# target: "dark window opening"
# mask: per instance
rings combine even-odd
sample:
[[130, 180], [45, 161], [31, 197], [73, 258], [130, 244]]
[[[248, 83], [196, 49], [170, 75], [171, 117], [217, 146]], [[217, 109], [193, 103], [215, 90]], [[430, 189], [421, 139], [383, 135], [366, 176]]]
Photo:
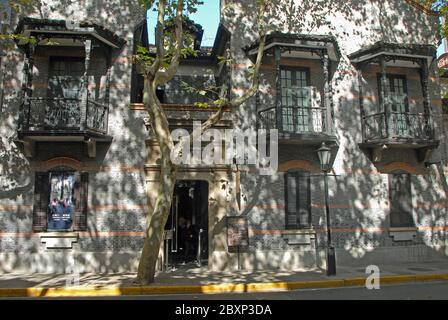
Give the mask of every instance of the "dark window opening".
[[390, 209], [390, 227], [413, 227], [415, 226], [412, 215], [412, 204], [411, 181], [411, 175], [403, 173], [404, 174], [397, 173], [389, 175], [389, 187]]
[[131, 92], [131, 103], [143, 103], [143, 102], [144, 80], [142, 75], [138, 74], [137, 73], [135, 66], [134, 65], [132, 69], [133, 77]]
[[160, 102], [161, 103], [165, 103], [165, 91], [163, 87], [160, 87], [156, 89], [156, 95]]
[[50, 57], [50, 71], [48, 83], [48, 97], [54, 98], [79, 99], [79, 93], [81, 89], [82, 79], [84, 74], [85, 66], [84, 58], [66, 57]]
[[311, 195], [310, 174], [307, 172], [290, 172], [285, 175], [285, 201], [286, 205], [285, 212], [285, 221], [286, 229], [290, 229], [311, 228]]
[[[134, 62], [132, 67], [131, 84], [131, 103], [142, 103], [143, 101], [144, 77], [140, 74], [138, 74], [137, 69]], [[133, 54], [136, 55], [138, 46], [141, 46], [147, 48], [149, 47], [149, 41], [147, 29], [147, 22], [145, 18], [137, 25], [134, 31], [134, 35]]]
[[[218, 98], [216, 93], [215, 93], [205, 89], [216, 86], [215, 80], [213, 76], [205, 75], [175, 75], [173, 79], [166, 84], [164, 89], [165, 97], [165, 103], [172, 104], [194, 104], [199, 102], [204, 103], [210, 103]], [[190, 90], [184, 86], [186, 85], [194, 89]]]

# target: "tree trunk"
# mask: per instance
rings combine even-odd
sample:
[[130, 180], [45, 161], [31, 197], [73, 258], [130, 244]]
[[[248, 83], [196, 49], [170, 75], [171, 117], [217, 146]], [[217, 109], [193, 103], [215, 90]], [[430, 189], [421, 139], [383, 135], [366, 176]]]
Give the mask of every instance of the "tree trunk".
[[144, 285], [154, 282], [156, 265], [164, 233], [164, 227], [168, 218], [170, 211], [176, 179], [176, 167], [172, 162], [170, 157], [173, 146], [173, 142], [171, 138], [170, 132], [166, 118], [162, 117], [160, 104], [157, 99], [154, 88], [154, 83], [145, 79], [145, 93], [144, 102], [153, 121], [153, 129], [156, 133], [156, 137], [160, 147], [161, 158], [159, 183], [158, 190], [158, 196], [152, 212], [147, 212], [146, 221], [147, 219], [144, 244], [139, 264], [137, 278], [137, 283]]
[[137, 282], [141, 284], [146, 284], [153, 283], [154, 281], [156, 265], [162, 241], [163, 241], [164, 228], [170, 211], [174, 188], [176, 180], [175, 166], [169, 163], [171, 161], [163, 161], [161, 168], [160, 183], [158, 189], [158, 197], [152, 213], [147, 216], [147, 220], [149, 220], [149, 226], [146, 228], [144, 244], [138, 268]]
[[[157, 85], [166, 83], [174, 76], [178, 68], [181, 54], [181, 45], [183, 37], [182, 24], [183, 1], [178, 1], [176, 17], [176, 42], [175, 50], [168, 68], [162, 72], [160, 71], [164, 55], [164, 39], [163, 35], [166, 0], [160, 0], [158, 10], [158, 22], [156, 30], [156, 42], [157, 52], [155, 60], [149, 69], [145, 69], [144, 78], [145, 80], [143, 102], [151, 120], [151, 126], [160, 148], [161, 157], [158, 196], [153, 211], [148, 212], [144, 244], [139, 264], [136, 282], [140, 284], [154, 283], [156, 265], [164, 233], [164, 228], [170, 212], [176, 178], [176, 166], [171, 160], [171, 150], [176, 151], [171, 136], [168, 121], [156, 94]], [[262, 61], [266, 38], [266, 30], [263, 20], [264, 14], [270, 0], [265, 3], [263, 2], [259, 13], [260, 39], [257, 58], [253, 71], [252, 88], [242, 96], [219, 105], [219, 110], [208, 119], [201, 127], [201, 132], [210, 128], [220, 120], [225, 106], [235, 108], [244, 103], [258, 91], [259, 85], [259, 71]], [[148, 203], [150, 198], [148, 193]]]

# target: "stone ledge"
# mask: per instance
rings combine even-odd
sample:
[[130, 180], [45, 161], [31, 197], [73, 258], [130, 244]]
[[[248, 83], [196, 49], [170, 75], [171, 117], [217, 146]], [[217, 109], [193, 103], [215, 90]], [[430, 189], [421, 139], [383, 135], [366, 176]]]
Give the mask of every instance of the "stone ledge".
[[403, 228], [389, 228], [389, 234], [393, 239], [393, 241], [410, 241], [414, 240], [417, 234], [417, 232], [418, 228], [414, 227], [405, 227]]
[[282, 235], [282, 237], [286, 240], [289, 245], [311, 245], [312, 242], [315, 238], [315, 231], [313, 230], [287, 230], [291, 232], [289, 232]]
[[45, 249], [73, 249], [73, 243], [78, 241], [79, 235], [77, 232], [50, 232], [48, 233], [44, 233], [40, 234], [41, 243], [45, 243]]

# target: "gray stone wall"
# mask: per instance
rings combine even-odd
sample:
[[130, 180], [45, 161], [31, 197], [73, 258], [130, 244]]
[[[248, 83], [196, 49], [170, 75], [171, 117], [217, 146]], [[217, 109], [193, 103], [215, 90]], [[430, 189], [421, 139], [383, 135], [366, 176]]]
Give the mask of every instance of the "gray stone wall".
[[[135, 270], [143, 239], [144, 215], [146, 210], [145, 177], [146, 150], [144, 141], [148, 135], [141, 114], [129, 109], [133, 27], [144, 18], [144, 13], [131, 2], [123, 0], [104, 1], [86, 0], [82, 1], [40, 1], [40, 9], [32, 16], [44, 18], [91, 18], [126, 39], [127, 43], [121, 51], [114, 54], [110, 98], [109, 133], [113, 138], [112, 144], [99, 144], [96, 159], [89, 159], [82, 145], [65, 143], [38, 144], [35, 158], [31, 160], [25, 158], [15, 144], [22, 81], [23, 55], [17, 51], [8, 52], [6, 57], [4, 103], [0, 120], [1, 144], [0, 156], [0, 273], [24, 270], [39, 272], [66, 272], [70, 259], [74, 259], [81, 271], [114, 272]], [[291, 25], [278, 9], [273, 25], [282, 32], [330, 34], [336, 37], [343, 56], [333, 75], [333, 101], [335, 109], [335, 124], [339, 147], [329, 179], [329, 196], [334, 239], [338, 252], [338, 264], [386, 261], [410, 261], [447, 256], [446, 167], [446, 142], [439, 99], [438, 77], [434, 63], [431, 67], [430, 89], [432, 102], [431, 109], [442, 144], [432, 155], [431, 162], [444, 161], [428, 167], [417, 161], [415, 151], [399, 150], [386, 152], [381, 163], [374, 164], [358, 144], [362, 142], [359, 107], [357, 74], [347, 55], [380, 40], [392, 42], [436, 44], [437, 18], [421, 12], [404, 1], [354, 1], [333, 1], [331, 11], [321, 10], [314, 1], [294, 1], [298, 9]], [[217, 213], [209, 219], [216, 224], [214, 246], [219, 248], [210, 256], [217, 269], [232, 268], [237, 256], [226, 252], [224, 222], [225, 215], [247, 215], [250, 228], [249, 252], [243, 255], [245, 267], [304, 268], [323, 265], [322, 258], [326, 243], [323, 183], [315, 148], [291, 145], [280, 147], [279, 173], [264, 177], [253, 171], [241, 173], [242, 207], [238, 209], [234, 196], [221, 207], [212, 203]], [[81, 233], [72, 250], [45, 249], [39, 234], [32, 233], [32, 212], [35, 171], [42, 170], [41, 165], [55, 157], [73, 158], [81, 163], [81, 170], [89, 172], [88, 230]], [[251, 21], [251, 1], [231, 3], [222, 14], [222, 21], [232, 34], [230, 47], [236, 61], [232, 69], [233, 96], [241, 95], [249, 85], [247, 67], [251, 64], [242, 48], [256, 40]], [[389, 199], [387, 173], [392, 169], [410, 170], [412, 175], [413, 216], [419, 232], [410, 241], [394, 241], [389, 226]], [[313, 229], [285, 231], [285, 203], [284, 176], [288, 169], [306, 169], [312, 172], [311, 212]], [[256, 128], [258, 109], [274, 105], [275, 73], [266, 63], [262, 68], [262, 104], [257, 106], [254, 98], [224, 117], [233, 120], [234, 126], [241, 129]], [[415, 70], [403, 69], [409, 77], [409, 95], [415, 98], [415, 106], [420, 106], [421, 87]], [[36, 58], [35, 83], [44, 83], [48, 73], [47, 52]], [[310, 67], [312, 84], [322, 88], [323, 77], [320, 62], [298, 61]], [[375, 70], [365, 76], [368, 95], [375, 96], [377, 91]], [[216, 71], [206, 66], [196, 69], [189, 66], [180, 68], [179, 74], [205, 73], [212, 74]], [[93, 56], [92, 65], [96, 68], [91, 75], [103, 75], [105, 63]], [[194, 112], [170, 112], [173, 118], [192, 120]], [[291, 244], [291, 236], [304, 236], [304, 244]], [[45, 89], [37, 86], [34, 95], [44, 94]], [[219, 189], [216, 194], [224, 193], [217, 183], [209, 188]], [[365, 104], [372, 108], [375, 102], [365, 98]], [[225, 183], [234, 186], [234, 175]]]
[[[142, 243], [142, 232], [144, 227], [146, 207], [144, 170], [146, 156], [145, 143], [147, 132], [142, 119], [129, 109], [130, 97], [131, 61], [134, 26], [145, 18], [145, 13], [133, 2], [117, 0], [113, 1], [42, 1], [35, 4], [41, 7], [30, 16], [52, 19], [92, 19], [125, 39], [126, 43], [123, 49], [114, 53], [112, 63], [108, 132], [114, 139], [111, 144], [101, 143], [97, 145], [97, 158], [88, 158], [85, 147], [82, 143], [37, 143], [35, 158], [27, 159], [13, 141], [17, 138], [18, 112], [22, 95], [21, 88], [23, 77], [23, 54], [17, 50], [6, 52], [4, 103], [0, 122], [2, 145], [0, 161], [0, 260], [0, 272], [27, 270], [38, 272], [65, 272], [69, 260], [74, 257], [81, 269], [91, 271], [116, 271], [135, 268]], [[34, 172], [42, 170], [43, 164], [56, 157], [72, 158], [81, 164], [80, 170], [89, 172], [88, 223], [87, 231], [79, 233], [79, 237], [72, 250], [45, 249], [39, 234], [32, 232], [32, 215], [34, 184]], [[82, 55], [83, 47], [78, 50], [64, 51], [55, 47], [37, 51], [34, 73], [34, 96], [45, 96], [48, 73], [48, 57], [54, 55]], [[105, 61], [102, 55], [94, 49], [89, 74], [95, 82], [105, 75]], [[92, 95], [96, 98], [102, 96], [97, 83]], [[110, 258], [116, 250], [116, 261]]]
[[[323, 15], [318, 15], [323, 11], [315, 1], [295, 1], [298, 15], [290, 21], [301, 22], [288, 24], [281, 10], [276, 10], [275, 23], [277, 31], [294, 33], [329, 34], [336, 37], [342, 56], [332, 79], [336, 132], [339, 142], [339, 148], [333, 165], [335, 177], [329, 177], [330, 207], [334, 232], [334, 242], [341, 254], [340, 262], [352, 264], [371, 256], [380, 261], [387, 260], [387, 251], [381, 248], [390, 248], [390, 261], [394, 260], [394, 254], [402, 259], [446, 257], [447, 236], [445, 227], [436, 227], [447, 223], [445, 166], [433, 165], [428, 168], [418, 161], [414, 150], [392, 150], [385, 153], [381, 163], [372, 163], [367, 153], [359, 147], [358, 143], [362, 142], [359, 107], [357, 71], [346, 55], [379, 41], [402, 43], [417, 43], [437, 45], [437, 18], [426, 14], [403, 1], [341, 1], [332, 3], [332, 8]], [[284, 187], [283, 172], [271, 177], [257, 177], [241, 179], [252, 209], [243, 212], [249, 216], [250, 228], [263, 231], [251, 237], [251, 248], [277, 253], [280, 260], [283, 250], [294, 249], [285, 244], [284, 215]], [[389, 214], [388, 169], [404, 167], [412, 172], [412, 195], [414, 207], [413, 215], [418, 231], [416, 237], [409, 241], [394, 241], [389, 231]], [[232, 73], [234, 95], [240, 95], [250, 85], [245, 67], [251, 64], [242, 49], [257, 40], [252, 24], [247, 18], [247, 12], [253, 11], [253, 2], [227, 4], [222, 14], [223, 22], [232, 33], [231, 47], [236, 61]], [[326, 247], [324, 200], [322, 178], [317, 176], [312, 178], [312, 212], [317, 248]], [[290, 160], [304, 160], [298, 167], [312, 166], [318, 170], [318, 162], [315, 150], [304, 146], [286, 147], [282, 146], [279, 152], [280, 166]], [[437, 62], [432, 62], [430, 73], [431, 112], [434, 119], [438, 139], [444, 138], [438, 87]], [[407, 76], [411, 110], [422, 112], [422, 92], [418, 69], [399, 68], [394, 70]], [[258, 110], [275, 105], [275, 70], [264, 66], [261, 73], [262, 91]], [[255, 125], [257, 118], [255, 102], [253, 98], [234, 112], [234, 125], [243, 129]], [[366, 92], [364, 101], [367, 110], [378, 108], [376, 68], [372, 68], [363, 73]], [[310, 66], [312, 84], [322, 82], [319, 63]], [[430, 162], [439, 162], [446, 143], [442, 143], [432, 156]], [[429, 254], [413, 254], [411, 249], [391, 249], [397, 247], [419, 248]], [[310, 64], [309, 60], [298, 60], [295, 64]], [[269, 209], [259, 208], [268, 203]]]

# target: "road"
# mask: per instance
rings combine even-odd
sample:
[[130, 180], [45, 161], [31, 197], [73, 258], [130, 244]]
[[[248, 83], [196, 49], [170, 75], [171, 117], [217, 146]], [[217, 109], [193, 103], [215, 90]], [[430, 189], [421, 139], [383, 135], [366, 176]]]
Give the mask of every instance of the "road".
[[428, 283], [411, 283], [395, 285], [382, 285], [379, 290], [369, 290], [364, 287], [347, 287], [339, 288], [298, 290], [283, 292], [260, 293], [226, 294], [186, 294], [155, 296], [121, 297], [127, 299], [146, 299], [169, 300], [252, 300], [348, 300], [389, 300], [393, 299], [404, 300], [430, 300], [434, 299], [439, 300], [448, 300], [448, 282], [432, 282]]
[[[89, 300], [97, 300], [95, 299], [107, 300], [111, 299], [116, 300], [208, 300], [379, 300], [430, 300], [434, 299], [439, 300], [448, 300], [448, 282], [422, 282], [418, 283], [411, 283], [392, 285], [382, 285], [379, 290], [369, 290], [364, 287], [350, 287], [323, 289], [311, 289], [280, 292], [256, 293], [213, 294], [186, 294], [164, 295], [129, 296], [109, 297], [96, 297], [86, 298]], [[66, 298], [39, 298], [42, 299], [68, 299]]]

